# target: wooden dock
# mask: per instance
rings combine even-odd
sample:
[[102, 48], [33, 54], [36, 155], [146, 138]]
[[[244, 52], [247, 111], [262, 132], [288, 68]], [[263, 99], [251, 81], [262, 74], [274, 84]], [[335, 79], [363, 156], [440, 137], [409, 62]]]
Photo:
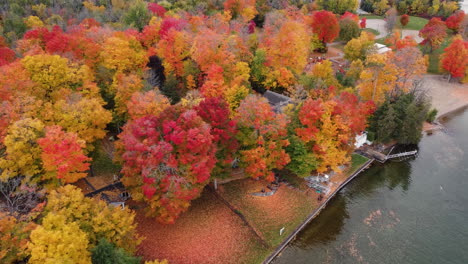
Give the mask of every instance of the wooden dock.
[[390, 159], [399, 158], [409, 157], [417, 155], [418, 151], [416, 150], [404, 152], [393, 154], [388, 154], [386, 155], [373, 149], [369, 148], [362, 150], [366, 155], [366, 156], [371, 157], [380, 162], [383, 163]]

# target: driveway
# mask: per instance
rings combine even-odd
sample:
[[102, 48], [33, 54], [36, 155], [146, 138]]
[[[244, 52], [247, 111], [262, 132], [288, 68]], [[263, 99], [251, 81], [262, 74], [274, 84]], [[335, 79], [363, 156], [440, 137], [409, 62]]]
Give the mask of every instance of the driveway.
[[377, 30], [379, 33], [379, 35], [375, 37], [377, 39], [385, 37], [387, 35], [386, 33], [385, 26], [386, 22], [382, 19], [368, 19], [366, 22], [366, 27], [369, 28]]
[[[375, 38], [377, 39], [382, 38], [387, 36], [387, 33], [385, 27], [386, 22], [382, 19], [368, 19], [366, 23], [367, 24], [366, 26], [367, 28], [371, 28], [377, 30], [380, 34]], [[408, 36], [412, 36], [415, 40], [416, 42], [420, 43], [423, 39], [418, 36], [419, 32], [418, 30], [406, 30], [406, 29], [401, 31], [402, 33], [402, 38]]]

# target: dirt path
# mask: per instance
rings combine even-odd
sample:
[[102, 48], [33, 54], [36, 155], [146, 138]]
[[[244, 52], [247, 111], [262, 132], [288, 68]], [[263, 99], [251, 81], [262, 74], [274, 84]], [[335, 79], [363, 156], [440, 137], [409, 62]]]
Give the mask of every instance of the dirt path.
[[340, 44], [335, 42], [328, 45], [328, 49], [330, 54], [327, 58], [328, 59], [340, 60], [344, 58], [344, 52], [339, 49], [333, 46]]

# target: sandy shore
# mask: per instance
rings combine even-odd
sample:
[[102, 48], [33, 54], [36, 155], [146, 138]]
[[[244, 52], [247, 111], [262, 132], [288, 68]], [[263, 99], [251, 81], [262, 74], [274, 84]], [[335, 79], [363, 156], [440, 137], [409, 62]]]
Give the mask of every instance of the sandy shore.
[[449, 83], [445, 80], [443, 80], [441, 75], [428, 75], [424, 75], [422, 87], [427, 91], [428, 95], [432, 97], [432, 107], [438, 109], [437, 119], [445, 116], [464, 107], [468, 106], [468, 84], [462, 84], [454, 82], [453, 81]]
[[[443, 79], [441, 75], [424, 75], [422, 88], [426, 90], [428, 94], [432, 99], [432, 107], [438, 110], [436, 121], [441, 121], [441, 119], [465, 108], [468, 107], [468, 84], [462, 84], [454, 82], [449, 83]], [[429, 133], [442, 128], [442, 126], [438, 124], [432, 124], [425, 122], [422, 130]]]

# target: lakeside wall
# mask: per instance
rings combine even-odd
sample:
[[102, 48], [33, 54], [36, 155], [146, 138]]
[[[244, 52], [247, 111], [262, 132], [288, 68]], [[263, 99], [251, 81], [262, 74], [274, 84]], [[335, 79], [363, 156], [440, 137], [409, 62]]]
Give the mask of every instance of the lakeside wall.
[[440, 122], [444, 120], [444, 119], [449, 117], [455, 114], [464, 111], [467, 107], [468, 109], [468, 103], [464, 105], [456, 108], [452, 110], [446, 112], [439, 115], [438, 116], [436, 119], [436, 121]]
[[307, 217], [305, 221], [296, 228], [281, 244], [276, 248], [274, 252], [267, 257], [263, 263], [264, 264], [268, 264], [272, 262], [284, 249], [290, 242], [294, 240], [298, 233], [302, 230], [317, 216], [318, 216], [322, 209], [324, 209], [330, 200], [334, 198], [336, 194], [352, 180], [363, 171], [371, 165], [376, 159], [370, 159], [365, 163], [342, 183], [336, 188], [334, 192], [329, 195], [326, 200]]

